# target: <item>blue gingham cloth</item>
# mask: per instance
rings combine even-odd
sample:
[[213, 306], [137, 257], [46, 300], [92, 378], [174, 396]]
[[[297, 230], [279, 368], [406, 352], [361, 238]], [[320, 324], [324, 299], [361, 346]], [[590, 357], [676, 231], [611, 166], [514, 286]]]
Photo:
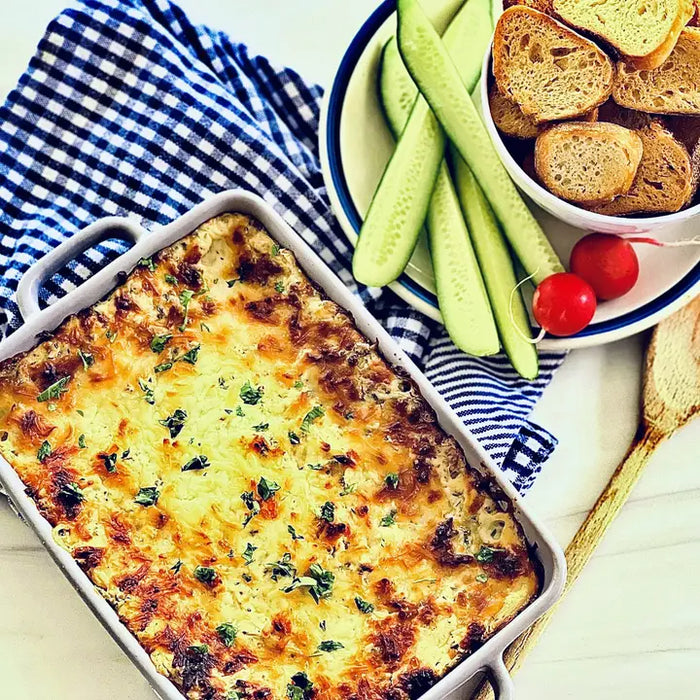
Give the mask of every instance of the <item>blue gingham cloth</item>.
[[[540, 377], [532, 384], [519, 379], [503, 356], [477, 360], [457, 351], [442, 329], [397, 300], [390, 292], [358, 287], [350, 273], [351, 249], [331, 212], [320, 170], [317, 140], [321, 87], [306, 84], [295, 71], [273, 67], [265, 58], [250, 56], [245, 46], [220, 33], [191, 23], [180, 9], [164, 0], [81, 0], [52, 21], [27, 69], [0, 112], [0, 333], [10, 333], [22, 323], [14, 297], [18, 281], [31, 263], [83, 227], [106, 214], [131, 217], [150, 230], [161, 227], [217, 191], [241, 186], [263, 196], [372, 310], [439, 389], [519, 489], [526, 490], [556, 444], [554, 437], [526, 419], [562, 359], [562, 354], [542, 353]], [[41, 301], [46, 305], [71, 289], [125, 249], [122, 242], [108, 241], [93, 248], [45, 284]]]

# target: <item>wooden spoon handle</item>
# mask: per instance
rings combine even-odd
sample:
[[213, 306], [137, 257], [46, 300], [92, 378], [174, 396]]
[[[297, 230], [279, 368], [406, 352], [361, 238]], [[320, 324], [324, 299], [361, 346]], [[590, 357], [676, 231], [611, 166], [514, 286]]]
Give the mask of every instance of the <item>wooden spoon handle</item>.
[[[567, 594], [595, 550], [607, 529], [623, 506], [652, 454], [664, 437], [647, 432], [632, 444], [626, 456], [613, 475], [566, 550], [567, 576], [562, 598]], [[511, 671], [517, 671], [528, 652], [534, 647], [556, 609], [555, 605], [509, 646], [504, 655], [505, 666]], [[491, 687], [484, 682], [472, 700], [493, 700]]]

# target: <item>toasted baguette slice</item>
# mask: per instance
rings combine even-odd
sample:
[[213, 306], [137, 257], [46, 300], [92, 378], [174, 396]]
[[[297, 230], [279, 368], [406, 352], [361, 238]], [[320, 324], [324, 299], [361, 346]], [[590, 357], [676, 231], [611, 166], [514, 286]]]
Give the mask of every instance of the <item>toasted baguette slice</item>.
[[499, 131], [508, 136], [521, 139], [535, 139], [540, 132], [540, 128], [531, 117], [526, 116], [515, 102], [502, 95], [494, 83], [489, 90], [489, 106], [492, 118]]
[[700, 28], [685, 28], [682, 33], [674, 49], [662, 66], [650, 71], [636, 69], [621, 62], [617, 66], [617, 72], [612, 94], [615, 101], [622, 106], [641, 111], [660, 114], [683, 114], [700, 115]]
[[634, 2], [625, 0], [552, 0], [555, 13], [568, 24], [576, 28], [596, 35], [623, 54], [624, 60], [639, 68], [652, 69], [662, 64], [672, 51], [682, 30], [691, 18], [694, 11], [693, 0], [638, 0]]
[[555, 195], [575, 203], [593, 205], [610, 201], [629, 190], [634, 180], [643, 152], [642, 140], [635, 132], [615, 124], [603, 123], [570, 122], [552, 127], [538, 136], [535, 147], [535, 167], [538, 175], [546, 187]]
[[552, 0], [503, 0], [503, 10], [507, 9], [511, 7], [520, 6], [528, 7], [549, 15], [553, 15], [553, 7]]
[[693, 195], [695, 185], [690, 157], [687, 150], [659, 120], [655, 119], [636, 131], [643, 143], [643, 155], [635, 179], [627, 193], [616, 198], [611, 202], [593, 207], [598, 213], [616, 216], [637, 213], [668, 213], [678, 211], [689, 202]]
[[525, 115], [533, 118], [536, 123], [576, 118], [588, 112], [607, 100], [612, 88], [614, 67], [610, 59], [592, 42], [582, 37], [549, 16], [529, 8], [517, 6], [504, 11], [496, 26], [493, 48], [493, 69], [498, 87], [502, 94], [517, 103]]

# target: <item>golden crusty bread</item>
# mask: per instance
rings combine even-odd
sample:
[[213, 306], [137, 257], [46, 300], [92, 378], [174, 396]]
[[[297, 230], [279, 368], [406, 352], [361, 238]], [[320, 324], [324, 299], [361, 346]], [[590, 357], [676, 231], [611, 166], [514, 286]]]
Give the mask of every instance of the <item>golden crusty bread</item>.
[[553, 12], [553, 7], [552, 0], [503, 0], [503, 10], [507, 9], [511, 7], [520, 6], [526, 6], [551, 16]]
[[635, 2], [624, 0], [553, 0], [554, 13], [566, 23], [580, 30], [592, 33], [613, 47], [623, 56], [624, 60], [638, 68], [650, 70], [661, 65], [672, 51], [681, 32], [694, 13], [694, 0], [639, 0]]
[[569, 201], [590, 206], [610, 201], [629, 190], [634, 180], [643, 152], [642, 140], [634, 131], [615, 124], [608, 123], [568, 122], [551, 127], [538, 136], [535, 146], [535, 168], [540, 179], [553, 194]]
[[668, 213], [677, 211], [687, 204], [692, 197], [694, 189], [694, 180], [690, 156], [687, 150], [658, 119], [651, 119], [646, 125], [636, 130], [643, 143], [643, 155], [633, 182], [627, 193], [616, 198], [612, 201], [592, 208], [598, 213], [616, 216], [638, 213]]
[[617, 70], [612, 93], [613, 98], [619, 105], [640, 111], [661, 114], [689, 114], [700, 115], [700, 28], [685, 27], [676, 45], [668, 58], [660, 67], [653, 70], [640, 70], [621, 62], [617, 64]]
[[593, 43], [547, 15], [527, 7], [515, 6], [505, 11], [497, 22], [493, 45], [493, 71], [500, 92], [518, 104], [525, 115], [532, 117], [537, 123], [575, 118], [590, 111], [605, 101], [611, 93], [614, 73], [613, 63], [604, 52]]
[[521, 139], [535, 139], [541, 130], [533, 119], [525, 115], [518, 105], [513, 101], [501, 94], [494, 83], [489, 90], [489, 109], [494, 122], [499, 131], [508, 136]]

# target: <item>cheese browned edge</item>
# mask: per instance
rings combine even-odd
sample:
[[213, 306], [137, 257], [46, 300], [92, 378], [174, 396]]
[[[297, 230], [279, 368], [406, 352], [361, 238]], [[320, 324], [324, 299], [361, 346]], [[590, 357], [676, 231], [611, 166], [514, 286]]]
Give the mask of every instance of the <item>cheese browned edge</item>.
[[290, 251], [278, 247], [257, 222], [241, 214], [224, 214], [137, 266], [108, 298], [71, 317], [32, 350], [0, 363], [0, 453], [15, 469], [62, 547], [68, 550], [150, 656], [157, 669], [194, 700], [303, 699], [395, 700], [418, 697], [525, 607], [539, 593], [537, 566], [507, 500], [491, 481], [469, 466], [455, 440], [444, 433], [411, 379], [387, 364], [342, 308], [326, 298], [303, 274]]

